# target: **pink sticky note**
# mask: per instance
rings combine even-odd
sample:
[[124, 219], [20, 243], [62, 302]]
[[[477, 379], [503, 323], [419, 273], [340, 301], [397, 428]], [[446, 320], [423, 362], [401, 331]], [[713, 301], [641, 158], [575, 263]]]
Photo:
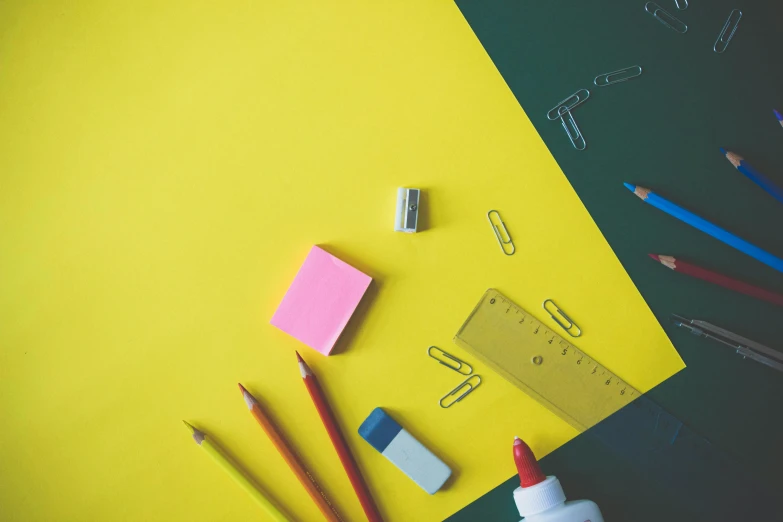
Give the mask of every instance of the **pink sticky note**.
[[370, 283], [372, 278], [314, 245], [271, 320], [271, 324], [287, 333], [323, 354], [328, 355], [354, 312]]

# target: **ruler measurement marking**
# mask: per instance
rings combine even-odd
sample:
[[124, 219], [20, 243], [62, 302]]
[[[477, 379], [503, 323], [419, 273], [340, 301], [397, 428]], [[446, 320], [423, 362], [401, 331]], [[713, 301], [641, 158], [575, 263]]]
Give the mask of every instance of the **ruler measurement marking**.
[[[566, 353], [560, 352], [564, 355], [572, 354], [575, 357], [579, 357], [576, 363], [580, 365], [583, 360], [587, 360], [587, 366], [595, 364], [593, 375], [596, 368], [600, 367], [594, 360], [579, 349], [570, 344], [548, 328], [545, 325], [543, 334], [547, 336], [551, 334], [552, 338], [547, 341], [551, 345], [556, 338], [560, 338], [559, 345], [565, 345]], [[512, 302], [498, 294], [494, 299], [499, 299], [503, 305], [507, 305], [506, 314], [513, 308], [516, 314], [522, 314], [523, 318], [518, 324], [523, 324], [528, 315]], [[609, 372], [609, 384], [613, 381], [617, 387], [623, 384], [627, 389], [627, 384], [620, 378]], [[533, 333], [537, 335], [540, 331], [540, 329], [543, 324], [536, 320], [531, 320], [529, 324], [536, 323], [536, 329]], [[607, 370], [601, 367], [601, 371], [600, 376], [607, 376]]]
[[[633, 388], [587, 354], [567, 341], [556, 332], [495, 290], [488, 290], [455, 338], [459, 345], [482, 357], [506, 378], [579, 429], [585, 429], [629, 402], [639, 394]], [[545, 354], [543, 373], [530, 373], [532, 358]], [[546, 379], [547, 372], [555, 372], [565, 380], [559, 383]], [[492, 344], [485, 344], [485, 332], [492, 332]], [[546, 354], [551, 349], [557, 350], [550, 354], [548, 370]], [[591, 375], [598, 379], [589, 379]]]

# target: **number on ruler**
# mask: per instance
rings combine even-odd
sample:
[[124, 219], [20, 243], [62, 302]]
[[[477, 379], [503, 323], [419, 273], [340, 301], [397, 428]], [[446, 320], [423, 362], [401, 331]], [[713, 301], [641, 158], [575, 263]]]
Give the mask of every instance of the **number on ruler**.
[[562, 353], [562, 355], [566, 355], [567, 354], [568, 348], [563, 348], [561, 355]]

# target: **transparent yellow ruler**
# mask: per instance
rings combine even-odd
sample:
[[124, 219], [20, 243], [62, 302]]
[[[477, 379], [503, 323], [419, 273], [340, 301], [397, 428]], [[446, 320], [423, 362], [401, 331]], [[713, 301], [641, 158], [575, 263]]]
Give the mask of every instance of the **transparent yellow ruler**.
[[588, 429], [639, 397], [640, 393], [595, 360], [583, 352], [494, 289], [489, 289], [484, 295], [454, 338], [455, 343], [482, 361], [551, 411], [582, 432]]

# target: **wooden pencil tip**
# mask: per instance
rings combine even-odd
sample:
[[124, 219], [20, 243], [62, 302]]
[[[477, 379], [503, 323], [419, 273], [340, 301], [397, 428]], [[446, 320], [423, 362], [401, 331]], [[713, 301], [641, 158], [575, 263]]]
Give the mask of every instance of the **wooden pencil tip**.
[[724, 156], [728, 153], [727, 152], [725, 148], [721, 147], [719, 149]]
[[778, 121], [783, 121], [783, 114], [777, 110], [773, 109], [773, 112], [775, 116]]
[[238, 383], [238, 387], [240, 388], [243, 398], [248, 408], [248, 409], [252, 409], [253, 405], [257, 402], [254, 396], [249, 392], [244, 387], [241, 383]]
[[299, 363], [303, 363], [304, 362], [302, 358], [298, 352], [299, 351], [295, 351], [297, 359], [297, 360]]
[[641, 199], [646, 200], [650, 194], [651, 190], [646, 188], [631, 184], [625, 182], [624, 185], [627, 189], [631, 191]]
[[202, 444], [206, 437], [204, 433], [195, 428], [187, 422], [183, 420], [183, 422], [190, 431], [193, 439], [198, 445]]
[[740, 165], [744, 158], [735, 153], [729, 151], [725, 151], [725, 149], [720, 149], [724, 152], [725, 156], [734, 167], [738, 169]]
[[649, 257], [655, 260], [660, 262], [659, 256], [655, 254], [648, 254]]
[[677, 261], [675, 257], [664, 255], [657, 255], [658, 259], [661, 264], [673, 270], [675, 270], [677, 266]]

